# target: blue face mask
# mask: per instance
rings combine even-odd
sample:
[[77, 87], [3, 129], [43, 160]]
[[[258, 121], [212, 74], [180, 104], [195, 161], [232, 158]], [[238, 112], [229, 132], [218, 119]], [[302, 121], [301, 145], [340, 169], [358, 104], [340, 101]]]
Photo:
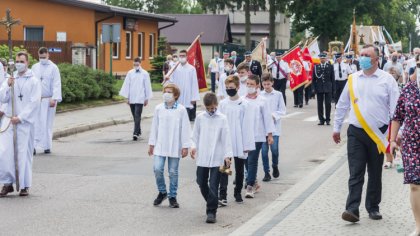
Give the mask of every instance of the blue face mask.
[[360, 66], [362, 70], [370, 70], [368, 69], [372, 68], [371, 58], [370, 57], [362, 56], [360, 59]]
[[215, 111], [210, 111], [206, 110], [209, 115], [210, 116], [214, 116], [215, 112], [216, 114], [217, 109], [213, 110]]

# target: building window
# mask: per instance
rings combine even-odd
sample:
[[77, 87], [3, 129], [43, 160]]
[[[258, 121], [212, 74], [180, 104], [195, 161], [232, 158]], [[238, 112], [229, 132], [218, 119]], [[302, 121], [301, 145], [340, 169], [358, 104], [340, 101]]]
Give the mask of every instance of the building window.
[[112, 43], [112, 51], [113, 49], [112, 54], [113, 55], [112, 58], [115, 59], [119, 59], [119, 53], [120, 47], [120, 43]]
[[25, 41], [43, 41], [44, 30], [43, 27], [25, 27], [25, 37], [24, 35]]
[[132, 55], [132, 33], [130, 32], [126, 32], [126, 59], [131, 59]]
[[154, 33], [150, 33], [149, 36], [150, 45], [149, 50], [149, 58], [153, 58], [154, 57], [155, 47], [155, 38]]
[[144, 39], [144, 33], [139, 33], [138, 36], [138, 57], [142, 59], [143, 59], [143, 55]]

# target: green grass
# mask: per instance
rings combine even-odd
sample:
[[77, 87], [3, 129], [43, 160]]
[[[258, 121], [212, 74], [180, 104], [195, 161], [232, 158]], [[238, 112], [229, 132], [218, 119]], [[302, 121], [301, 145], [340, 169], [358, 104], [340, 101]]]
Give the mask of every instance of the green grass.
[[[162, 91], [163, 87], [161, 84], [161, 83], [152, 82], [151, 87], [152, 85], [152, 91]], [[113, 86], [118, 90], [116, 91], [120, 91], [121, 88], [123, 84], [124, 80], [117, 80], [116, 84]]]
[[102, 106], [110, 105], [120, 103], [124, 101], [124, 98], [123, 98], [119, 96], [114, 96], [114, 98], [110, 99], [98, 99], [85, 101], [81, 102], [67, 103], [60, 103], [57, 107], [57, 112], [62, 112], [75, 110], [84, 109], [95, 107]]

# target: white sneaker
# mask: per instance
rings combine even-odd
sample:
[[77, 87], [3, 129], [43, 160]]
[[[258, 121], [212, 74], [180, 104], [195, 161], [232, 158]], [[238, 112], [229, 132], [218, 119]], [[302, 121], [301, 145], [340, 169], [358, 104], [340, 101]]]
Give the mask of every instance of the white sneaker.
[[256, 181], [255, 184], [253, 186], [253, 192], [255, 193], [259, 192], [259, 191], [261, 187]]
[[253, 186], [247, 186], [246, 192], [245, 194], [245, 198], [254, 198], [254, 193]]

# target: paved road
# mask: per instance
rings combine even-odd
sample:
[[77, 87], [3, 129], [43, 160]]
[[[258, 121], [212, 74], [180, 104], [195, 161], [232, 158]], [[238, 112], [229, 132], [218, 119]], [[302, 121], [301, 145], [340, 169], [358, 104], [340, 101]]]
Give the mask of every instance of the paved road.
[[[59, 139], [54, 142], [54, 152], [51, 156], [39, 155], [34, 160], [34, 184], [29, 199], [25, 200], [15, 197], [0, 200], [0, 227], [4, 233], [20, 235], [26, 234], [45, 235], [197, 235], [224, 235], [233, 231], [264, 208], [327, 158], [340, 147], [333, 144], [331, 140], [331, 127], [317, 127], [315, 102], [313, 99], [310, 106], [302, 109], [288, 107], [288, 116], [283, 119], [283, 135], [280, 142], [280, 165], [281, 177], [277, 180], [262, 184], [262, 192], [258, 193], [255, 199], [247, 200], [241, 205], [235, 204], [232, 197], [233, 185], [229, 185], [229, 206], [219, 210], [217, 225], [205, 225], [205, 205], [195, 181], [195, 163], [190, 159], [183, 160], [180, 165], [180, 183], [178, 199], [181, 209], [169, 209], [167, 201], [160, 207], [153, 207], [152, 203], [157, 193], [152, 168], [152, 159], [147, 156], [147, 137], [151, 120], [144, 120], [143, 125], [144, 138], [137, 142], [131, 142], [132, 124], [113, 126]], [[260, 165], [258, 179], [262, 179], [262, 165]]]

